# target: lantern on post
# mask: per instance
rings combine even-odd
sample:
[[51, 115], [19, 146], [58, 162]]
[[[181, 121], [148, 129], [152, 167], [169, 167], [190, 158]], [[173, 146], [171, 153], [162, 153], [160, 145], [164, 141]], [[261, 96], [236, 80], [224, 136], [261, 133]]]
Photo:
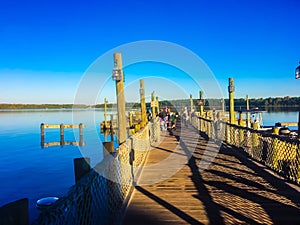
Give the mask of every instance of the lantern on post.
[[114, 62], [114, 66], [112, 70], [112, 79], [115, 81], [121, 81], [122, 79], [122, 72], [120, 68], [118, 66], [118, 62], [117, 58]]
[[[295, 73], [295, 77], [296, 79], [300, 79], [300, 65], [299, 66], [296, 68]], [[300, 61], [299, 63], [300, 64]]]

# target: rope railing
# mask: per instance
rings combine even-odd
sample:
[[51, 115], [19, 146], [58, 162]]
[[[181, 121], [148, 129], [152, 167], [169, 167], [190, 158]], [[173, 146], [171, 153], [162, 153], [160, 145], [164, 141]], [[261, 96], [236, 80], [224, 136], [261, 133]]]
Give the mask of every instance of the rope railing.
[[126, 202], [134, 183], [137, 178], [140, 169], [146, 157], [151, 145], [159, 141], [160, 131], [158, 119], [149, 123], [142, 129], [138, 132], [130, 137], [122, 144], [117, 148], [115, 153], [106, 157], [103, 161], [98, 164], [75, 185], [71, 187], [66, 196], [61, 198], [48, 208], [43, 210], [37, 219], [31, 225], [91, 225], [116, 224], [120, 222], [122, 211], [124, 209]]
[[300, 184], [300, 140], [284, 136], [268, 133], [261, 131], [228, 123], [220, 120], [212, 120], [197, 116], [194, 116], [192, 120], [192, 125], [209, 138], [215, 141], [219, 141], [239, 148], [246, 152], [251, 158], [262, 163], [273, 170], [277, 172], [286, 178], [296, 183]]

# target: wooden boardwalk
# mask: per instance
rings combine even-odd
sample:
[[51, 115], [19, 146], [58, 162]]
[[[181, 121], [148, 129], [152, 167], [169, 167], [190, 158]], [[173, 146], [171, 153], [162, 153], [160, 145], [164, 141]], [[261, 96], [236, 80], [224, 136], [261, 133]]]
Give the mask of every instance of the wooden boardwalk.
[[162, 137], [162, 142], [150, 151], [143, 171], [127, 207], [122, 224], [138, 225], [151, 224], [247, 224], [300, 224], [300, 201], [299, 188], [289, 184], [279, 177], [268, 171], [265, 167], [250, 160], [241, 152], [228, 146], [220, 147], [207, 141], [192, 128], [179, 128], [171, 136], [167, 131]]

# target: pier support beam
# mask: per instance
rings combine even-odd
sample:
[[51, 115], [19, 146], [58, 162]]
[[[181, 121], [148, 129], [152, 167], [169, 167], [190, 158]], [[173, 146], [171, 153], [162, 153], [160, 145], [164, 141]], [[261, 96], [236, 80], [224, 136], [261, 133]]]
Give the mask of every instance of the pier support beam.
[[104, 126], [106, 130], [107, 126], [106, 128], [107, 123], [107, 104], [108, 100], [107, 102], [106, 98], [104, 98]]
[[29, 201], [28, 198], [24, 198], [7, 204], [0, 207], [0, 224], [11, 225], [30, 225], [29, 214], [29, 209], [28, 205]]
[[249, 99], [247, 94], [246, 96], [246, 111], [247, 109], [246, 118], [246, 127], [250, 128], [251, 127], [250, 122], [250, 115], [249, 110], [250, 108], [249, 103]]
[[44, 128], [45, 130], [44, 126], [45, 127], [44, 123], [41, 123], [40, 127], [41, 133], [41, 147], [44, 148], [45, 140], [45, 131]]
[[190, 110], [191, 114], [193, 110], [193, 101], [192, 94], [190, 94]]
[[63, 147], [65, 143], [64, 142], [64, 124], [60, 124], [60, 146]]
[[114, 151], [114, 142], [112, 141], [110, 142], [103, 142], [103, 156], [104, 158], [108, 155], [113, 153]]
[[83, 176], [89, 172], [91, 168], [90, 165], [90, 158], [75, 158], [74, 161], [74, 168], [75, 180], [76, 184]]
[[229, 78], [229, 84], [228, 88], [229, 96], [229, 123], [234, 124], [235, 124], [235, 120], [234, 103], [234, 80], [233, 78]]
[[144, 127], [147, 122], [146, 109], [145, 94], [144, 81], [142, 78], [140, 81], [140, 94], [141, 110], [141, 126]]
[[122, 67], [122, 57], [121, 53], [115, 53], [114, 56], [114, 66], [119, 70], [121, 77], [121, 79], [120, 80], [116, 80], [116, 90], [117, 100], [118, 120], [118, 143], [120, 144], [126, 141], [126, 124], [125, 105], [124, 86], [124, 75]]
[[203, 97], [203, 91], [200, 91], [199, 94], [200, 102], [199, 103], [200, 107], [199, 111], [200, 109], [200, 116], [203, 116], [204, 111], [204, 107], [205, 103]]
[[152, 118], [155, 119], [156, 118], [155, 107], [156, 109], [155, 104], [156, 104], [155, 101], [154, 90], [151, 94], [151, 104]]
[[159, 108], [159, 103], [158, 96], [156, 96], [156, 102], [155, 100], [156, 104], [155, 102], [156, 106], [156, 111], [158, 115], [160, 111]]

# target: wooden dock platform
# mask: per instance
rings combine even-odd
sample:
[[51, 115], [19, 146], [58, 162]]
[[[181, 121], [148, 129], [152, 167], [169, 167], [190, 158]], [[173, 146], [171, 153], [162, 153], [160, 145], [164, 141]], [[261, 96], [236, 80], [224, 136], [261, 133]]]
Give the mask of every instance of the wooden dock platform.
[[[127, 207], [122, 224], [138, 225], [153, 224], [252, 224], [300, 224], [300, 200], [299, 187], [289, 183], [283, 179], [269, 171], [266, 167], [254, 162], [237, 149], [226, 146], [219, 148], [216, 144], [210, 143], [204, 138], [193, 134], [197, 131], [190, 127], [180, 130], [180, 126], [171, 136], [167, 131], [163, 137], [161, 143], [150, 151], [143, 171]], [[167, 173], [165, 167], [160, 170], [158, 165], [171, 155], [176, 153], [178, 162], [186, 157], [186, 163], [182, 165], [182, 168], [172, 175], [163, 176]], [[200, 165], [205, 165], [205, 160], [212, 160], [211, 164], [203, 171], [199, 170]], [[168, 162], [171, 169], [176, 166], [176, 161]], [[191, 153], [190, 146], [196, 146]], [[159, 182], [150, 184], [154, 180], [159, 180]]]

